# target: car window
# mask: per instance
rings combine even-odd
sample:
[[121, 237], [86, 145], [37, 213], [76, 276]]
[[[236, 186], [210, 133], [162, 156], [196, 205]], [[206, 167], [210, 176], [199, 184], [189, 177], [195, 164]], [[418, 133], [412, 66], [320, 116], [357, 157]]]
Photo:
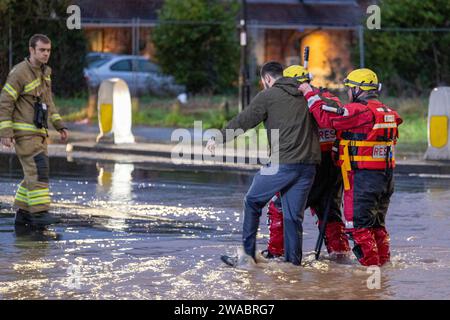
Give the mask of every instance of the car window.
[[160, 69], [159, 66], [146, 60], [139, 60], [138, 65], [138, 70], [141, 72], [147, 72], [160, 73]]
[[111, 70], [116, 71], [131, 72], [131, 60], [127, 59], [128, 60], [122, 60], [115, 63], [110, 67]]
[[88, 63], [88, 68], [98, 68], [105, 64], [106, 63], [110, 60], [112, 60], [109, 58], [100, 58]]

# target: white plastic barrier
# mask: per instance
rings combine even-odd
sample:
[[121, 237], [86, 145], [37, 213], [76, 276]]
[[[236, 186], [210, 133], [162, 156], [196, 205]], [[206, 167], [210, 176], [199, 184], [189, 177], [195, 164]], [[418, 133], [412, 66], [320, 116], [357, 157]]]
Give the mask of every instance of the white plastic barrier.
[[114, 78], [105, 80], [101, 83], [98, 94], [98, 117], [100, 132], [97, 138], [98, 143], [102, 137], [108, 134], [113, 134], [115, 144], [128, 143], [134, 143], [135, 141], [134, 137], [131, 131], [132, 123], [132, 113], [130, 92], [126, 82], [118, 78]]
[[425, 159], [430, 160], [450, 160], [450, 132], [449, 128], [450, 114], [450, 87], [439, 87], [434, 89], [433, 89], [430, 95], [428, 115], [428, 148], [425, 155]]

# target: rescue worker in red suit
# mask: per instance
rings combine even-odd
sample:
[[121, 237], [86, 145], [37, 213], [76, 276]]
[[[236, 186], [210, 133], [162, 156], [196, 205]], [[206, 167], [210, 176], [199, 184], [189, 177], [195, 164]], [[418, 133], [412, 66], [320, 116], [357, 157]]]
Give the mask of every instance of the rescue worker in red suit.
[[365, 266], [377, 265], [382, 266], [390, 260], [390, 240], [385, 224], [385, 220], [391, 196], [394, 190], [393, 170], [395, 166], [394, 148], [398, 135], [398, 126], [403, 122], [398, 113], [378, 100], [378, 95], [381, 88], [377, 75], [371, 70], [363, 68], [352, 71], [344, 81], [350, 102], [343, 107], [324, 100], [311, 87], [308, 83], [301, 84], [299, 89], [308, 101], [308, 105], [318, 124], [322, 127], [330, 127], [336, 129], [336, 140], [333, 147], [334, 157], [341, 169], [344, 186], [344, 213], [346, 230], [354, 244], [353, 251], [359, 262]]
[[[333, 162], [331, 154], [332, 145], [335, 140], [335, 130], [330, 128], [319, 128], [319, 135], [322, 154], [321, 164], [317, 168], [314, 182], [308, 198], [307, 205], [310, 209], [312, 214], [317, 217], [319, 230], [323, 222], [324, 213], [328, 208], [329, 201], [329, 209], [324, 238], [328, 253], [333, 256], [350, 253], [350, 248], [341, 216], [342, 192], [342, 177], [339, 169]], [[279, 194], [273, 197], [268, 206], [269, 228], [269, 237], [268, 248], [261, 253], [267, 258], [272, 258], [284, 255], [283, 238], [283, 216]], [[310, 82], [311, 76], [305, 68], [299, 65], [292, 65], [284, 70], [283, 76], [296, 78], [299, 83]], [[324, 89], [315, 89], [315, 92], [327, 101], [329, 100], [341, 105], [339, 99]]]

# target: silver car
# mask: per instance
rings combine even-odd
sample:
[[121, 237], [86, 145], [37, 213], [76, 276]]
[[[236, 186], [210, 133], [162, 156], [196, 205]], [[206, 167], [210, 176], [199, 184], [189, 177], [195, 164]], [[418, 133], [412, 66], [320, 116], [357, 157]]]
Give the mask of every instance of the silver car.
[[90, 68], [92, 63], [97, 62], [95, 61], [106, 59], [110, 59], [117, 55], [117, 54], [105, 52], [90, 52], [86, 55], [85, 62], [85, 68]]
[[145, 57], [129, 55], [113, 55], [106, 56], [93, 62], [83, 71], [88, 84], [92, 88], [98, 88], [103, 80], [113, 78], [118, 78], [122, 79], [128, 84], [131, 94], [136, 95], [147, 94], [147, 93], [160, 96], [169, 95], [178, 95], [185, 92], [185, 87], [176, 83], [173, 77], [162, 73], [159, 66]]

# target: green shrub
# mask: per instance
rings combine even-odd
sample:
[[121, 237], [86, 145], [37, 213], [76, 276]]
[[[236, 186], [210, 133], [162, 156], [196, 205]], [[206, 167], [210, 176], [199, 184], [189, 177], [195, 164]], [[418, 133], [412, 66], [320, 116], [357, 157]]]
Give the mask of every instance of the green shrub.
[[159, 14], [160, 23], [154, 30], [152, 36], [156, 50], [156, 57], [164, 72], [173, 75], [178, 82], [187, 86], [188, 92], [223, 92], [230, 88], [236, 81], [238, 76], [239, 48], [235, 19], [238, 7], [236, 1], [225, 2], [217, 0], [166, 0]]
[[[428, 94], [433, 87], [444, 84], [450, 84], [450, 32], [414, 31], [397, 31], [387, 30], [387, 28], [413, 28], [424, 29], [449, 28], [450, 1], [446, 0], [421, 1], [415, 0], [381, 0], [380, 4], [381, 12], [381, 30], [365, 30], [366, 66], [377, 72], [384, 85], [385, 91], [390, 95], [405, 96]], [[359, 64], [359, 56], [355, 47], [354, 55], [355, 65]]]

